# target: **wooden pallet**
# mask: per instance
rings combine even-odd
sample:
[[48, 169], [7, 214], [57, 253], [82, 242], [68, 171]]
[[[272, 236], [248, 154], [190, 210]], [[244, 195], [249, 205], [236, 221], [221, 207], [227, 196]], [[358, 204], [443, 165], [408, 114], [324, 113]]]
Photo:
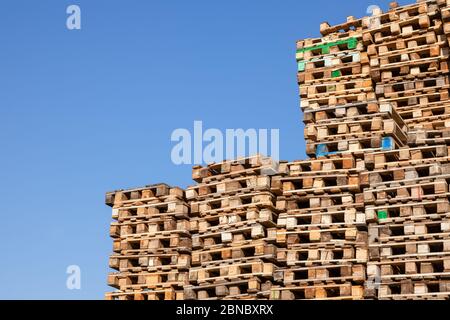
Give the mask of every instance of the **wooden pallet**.
[[189, 272], [185, 271], [180, 271], [175, 269], [172, 271], [161, 271], [143, 272], [135, 273], [129, 272], [111, 273], [108, 277], [108, 285], [124, 291], [129, 290], [137, 290], [150, 289], [154, 290], [169, 289], [175, 289], [179, 290], [189, 284]]
[[[335, 154], [344, 154], [362, 152], [360, 153], [367, 152], [367, 153], [385, 150], [397, 149], [406, 145], [408, 137], [404, 131], [395, 124], [389, 128], [389, 131], [394, 132], [394, 134], [389, 134], [382, 131], [376, 131], [351, 134], [336, 135], [337, 141], [335, 140], [316, 142], [307, 140], [306, 149], [306, 153], [311, 157], [320, 157]], [[382, 142], [386, 139], [389, 143], [389, 147], [384, 147]]]
[[240, 158], [233, 160], [229, 160], [218, 163], [213, 163], [206, 166], [193, 166], [192, 179], [199, 183], [208, 183], [212, 181], [218, 181], [229, 178], [234, 178], [249, 175], [273, 175], [278, 174], [279, 164], [269, 157], [258, 155], [255, 156]]
[[[439, 13], [439, 8], [446, 5], [446, 0], [432, 0], [426, 1], [418, 0], [416, 4], [412, 4], [401, 6], [395, 1], [389, 3], [389, 10], [383, 13], [381, 9], [379, 9], [374, 12], [373, 13], [375, 17], [379, 18], [381, 24], [388, 24], [395, 21], [404, 20], [423, 14], [428, 14], [432, 16]], [[363, 18], [363, 27], [368, 29], [376, 27], [368, 23], [371, 17]]]
[[405, 111], [409, 111], [422, 110], [427, 108], [431, 106], [434, 106], [440, 103], [447, 103], [449, 95], [447, 89], [438, 90], [438, 91], [419, 93], [415, 96], [408, 96], [396, 98], [380, 98], [380, 101], [392, 104], [398, 111], [400, 115]]
[[161, 219], [156, 220], [152, 219], [146, 221], [145, 219], [134, 221], [119, 222], [115, 222], [111, 223], [110, 230], [110, 236], [114, 238], [122, 237], [130, 235], [156, 235], [161, 234], [165, 232], [170, 232], [184, 234], [188, 234], [190, 231], [190, 221], [187, 219], [179, 220], [169, 217], [168, 219], [160, 220]]
[[123, 189], [110, 192], [106, 193], [105, 201], [107, 205], [114, 207], [123, 206], [130, 203], [143, 202], [154, 200], [158, 200], [170, 198], [177, 198], [184, 199], [184, 191], [180, 188], [176, 187], [172, 188], [166, 184], [156, 184], [154, 185], [150, 185], [142, 188], [138, 188], [123, 190]]
[[[450, 173], [450, 166], [448, 161], [441, 161], [440, 162], [436, 161], [433, 163], [423, 164], [419, 164], [412, 166], [405, 165], [399, 168], [392, 167], [384, 168], [375, 168], [372, 172], [361, 173], [359, 176], [360, 182], [363, 178], [368, 178], [368, 184], [372, 188], [377, 188], [385, 183], [392, 182], [398, 182], [399, 184], [403, 182], [408, 183], [413, 183], [417, 179], [436, 178], [436, 176], [445, 175]], [[366, 180], [363, 184], [366, 185]]]
[[339, 95], [333, 95], [308, 99], [305, 98], [301, 99], [301, 109], [304, 110], [318, 109], [323, 107], [336, 106], [354, 103], [358, 103], [370, 101], [376, 99], [375, 91], [372, 85], [371, 87], [359, 88], [355, 88], [353, 91], [343, 92]]
[[301, 89], [305, 86], [313, 84], [324, 85], [330, 84], [331, 85], [348, 81], [353, 81], [370, 80], [370, 68], [369, 64], [364, 64], [360, 63], [355, 63], [343, 65], [310, 70], [303, 72], [298, 72], [297, 77], [297, 81]]
[[245, 176], [234, 178], [230, 178], [219, 181], [214, 181], [206, 183], [202, 183], [195, 186], [189, 187], [186, 191], [186, 198], [189, 200], [197, 200], [211, 198], [217, 198], [226, 195], [234, 195], [238, 193], [251, 193], [257, 191], [272, 191], [272, 186], [276, 188], [276, 182], [272, 182], [271, 176], [262, 176], [253, 175], [249, 176]]
[[400, 282], [385, 282], [381, 284], [378, 293], [378, 299], [383, 300], [446, 300], [450, 299], [450, 288], [449, 281], [419, 281], [405, 280]]
[[345, 36], [351, 36], [355, 34], [360, 34], [363, 28], [363, 19], [357, 19], [352, 16], [348, 16], [346, 22], [339, 24], [331, 26], [328, 22], [323, 22], [320, 26], [320, 31], [323, 36], [333, 35], [337, 34]]
[[383, 182], [372, 186], [372, 188], [364, 191], [365, 204], [383, 203], [387, 200], [391, 203], [395, 203], [411, 201], [421, 201], [434, 199], [448, 193], [448, 184], [444, 177], [440, 177], [440, 179], [430, 179], [430, 177], [426, 177], [422, 178], [415, 178], [403, 181]]
[[[370, 237], [372, 241], [376, 241], [379, 243], [388, 243], [390, 244], [396, 242], [401, 243], [406, 243], [408, 242], [413, 243], [414, 241], [425, 240], [446, 239], [450, 233], [450, 222], [448, 218], [440, 220], [409, 221], [408, 223], [380, 225], [380, 226], [374, 226], [370, 228]], [[428, 243], [421, 248], [421, 253], [430, 253], [430, 247]], [[389, 246], [384, 246], [386, 249], [386, 253], [390, 253]]]
[[112, 211], [112, 217], [120, 222], [129, 221], [133, 221], [153, 219], [162, 219], [169, 218], [173, 216], [177, 218], [183, 219], [189, 218], [189, 208], [187, 203], [179, 200], [169, 201], [154, 203], [147, 204], [137, 203], [133, 205], [129, 205], [125, 207], [114, 208]]
[[450, 203], [446, 196], [441, 196], [443, 197], [432, 200], [416, 202], [412, 201], [404, 203], [395, 203], [393, 204], [386, 200], [385, 204], [369, 205], [365, 206], [365, 211], [366, 221], [371, 222], [377, 221], [380, 224], [402, 223], [406, 223], [406, 221], [411, 220], [418, 221], [427, 219], [432, 220], [447, 218], [450, 207]]
[[[377, 230], [369, 227], [370, 238], [369, 249], [370, 261], [375, 264], [379, 261], [396, 261], [394, 260], [404, 261], [410, 259], [433, 258], [437, 257], [448, 256], [449, 252], [449, 240], [446, 234], [442, 235], [437, 235], [427, 239], [415, 239], [411, 240], [407, 238], [403, 240], [397, 238], [395, 242], [388, 239], [380, 239], [379, 234]], [[448, 262], [446, 268], [448, 269]]]
[[368, 78], [366, 79], [353, 79], [349, 81], [336, 82], [330, 83], [310, 84], [307, 86], [300, 86], [300, 95], [301, 99], [306, 99], [312, 101], [334, 97], [342, 97], [349, 96], [366, 92], [373, 93], [373, 88], [372, 79]]
[[337, 106], [355, 103], [365, 103], [376, 99], [375, 90], [367, 88], [363, 92], [352, 94], [335, 96], [331, 96], [322, 98], [314, 99], [301, 99], [300, 105], [302, 110], [312, 110], [332, 106]]
[[131, 235], [125, 236], [120, 239], [120, 249], [129, 252], [144, 250], [146, 251], [151, 250], [159, 251], [163, 249], [168, 249], [176, 251], [183, 252], [190, 251], [192, 247], [192, 243], [191, 236], [186, 234], [178, 234], [171, 232], [165, 232], [164, 234], [156, 235]]
[[429, 145], [431, 146], [409, 147], [404, 147], [392, 150], [380, 151], [379, 152], [367, 153], [364, 156], [364, 161], [365, 165], [368, 170], [393, 168], [414, 166], [418, 165], [418, 166], [430, 164], [445, 163], [449, 161], [448, 154], [449, 156], [448, 147], [445, 145]]
[[183, 290], [176, 290], [172, 288], [166, 288], [159, 290], [134, 290], [122, 291], [110, 292], [105, 294], [105, 299], [108, 300], [184, 300], [184, 294]]
[[380, 269], [381, 281], [399, 281], [407, 279], [418, 280], [431, 280], [450, 279], [450, 253], [448, 253], [428, 257], [418, 256], [409, 258], [405, 258], [401, 260], [386, 260], [384, 259], [380, 262], [370, 264], [372, 268], [375, 266]]
[[391, 134], [404, 143], [407, 141], [407, 130], [406, 125], [402, 128], [392, 119], [387, 120], [377, 116], [363, 116], [356, 118], [333, 120], [327, 120], [333, 123], [326, 123], [325, 121], [315, 124], [308, 124], [305, 128], [305, 137], [307, 138], [307, 142], [321, 143], [322, 142], [333, 142], [341, 140], [345, 141], [347, 137], [356, 138], [361, 135], [365, 136], [368, 133], [380, 134], [386, 136], [391, 135]]
[[403, 122], [403, 120], [395, 109], [389, 105], [381, 105], [376, 101], [369, 101], [352, 104], [333, 106], [327, 106], [315, 109], [309, 109], [304, 111], [304, 124], [338, 121], [342, 121], [346, 119], [357, 119], [360, 117], [380, 116], [394, 119], [399, 124]]
[[161, 253], [147, 253], [129, 254], [111, 255], [109, 261], [109, 267], [124, 272], [135, 272], [157, 270], [171, 270], [175, 268], [178, 270], [184, 270], [189, 268], [190, 266], [191, 255], [177, 252], [163, 254]]
[[296, 285], [308, 285], [324, 283], [325, 284], [333, 284], [351, 282], [355, 284], [360, 283], [364, 283], [366, 280], [366, 268], [364, 264], [344, 263], [336, 265], [338, 264], [302, 267], [292, 267], [283, 271], [283, 281], [285, 286]]
[[429, 130], [440, 130], [446, 127], [450, 124], [450, 113], [445, 115], [435, 115], [431, 116], [425, 115], [421, 117], [418, 117], [414, 119], [406, 119], [405, 121], [410, 129]]
[[[347, 172], [350, 173], [356, 173], [364, 170], [363, 163], [364, 165], [363, 159], [359, 158], [355, 155], [351, 154], [345, 155], [332, 155], [324, 157], [318, 159], [302, 160], [293, 161], [286, 164], [287, 170], [287, 174], [289, 177], [306, 176], [312, 176], [324, 174]], [[282, 181], [281, 177], [279, 181]]]
[[344, 172], [326, 174], [289, 177], [282, 178], [283, 190], [283, 195], [288, 195], [292, 194], [301, 195], [313, 194], [336, 193], [342, 193], [348, 191], [360, 192], [359, 178], [359, 174], [349, 174], [344, 171]]
[[408, 139], [408, 145], [413, 146], [436, 145], [442, 145], [447, 144], [450, 140], [450, 128], [446, 128], [441, 130], [426, 130], [428, 131], [418, 129], [410, 132]]
[[375, 58], [389, 56], [396, 53], [406, 49], [414, 50], [416, 48], [422, 48], [437, 44], [441, 46], [445, 46], [446, 39], [442, 34], [438, 34], [434, 31], [424, 33], [420, 33], [414, 36], [406, 38], [399, 38], [389, 42], [378, 43], [369, 44], [367, 47], [367, 53], [370, 58]]
[[342, 284], [324, 284], [311, 286], [297, 285], [284, 287], [274, 288], [271, 291], [271, 300], [360, 300], [364, 299], [364, 287], [359, 285], [354, 285], [351, 283], [346, 283]]
[[[441, 118], [443, 122], [440, 127], [436, 128], [432, 128], [432, 130], [443, 129], [448, 126], [448, 122], [447, 118], [450, 113], [450, 103], [445, 101], [439, 101], [441, 102], [436, 102], [426, 105], [420, 105], [415, 107], [403, 107], [399, 113], [405, 121], [408, 126], [412, 129], [411, 125], [418, 124], [425, 122], [436, 122]], [[424, 129], [428, 129], [432, 127], [421, 128]], [[421, 129], [419, 126], [417, 129]]]
[[238, 210], [258, 208], [267, 208], [269, 209], [274, 207], [275, 197], [271, 192], [263, 191], [251, 192], [239, 191], [233, 196], [223, 196], [219, 198], [213, 198], [190, 202], [191, 212], [192, 216], [197, 214], [202, 217], [212, 215], [217, 215]]
[[440, 58], [448, 56], [448, 49], [446, 39], [439, 39], [442, 40], [432, 45], [428, 44], [420, 45], [416, 45], [410, 48], [405, 48], [398, 50], [392, 50], [382, 55], [375, 56], [371, 57], [370, 62], [371, 67], [379, 68], [382, 70], [389, 70], [391, 67], [400, 65], [406, 62], [410, 64], [415, 64], [419, 61], [425, 61], [430, 60], [433, 58]]
[[231, 244], [229, 247], [215, 248], [206, 247], [202, 249], [193, 251], [192, 254], [192, 260], [191, 262], [193, 266], [208, 266], [219, 262], [230, 263], [238, 262], [243, 259], [257, 258], [266, 262], [276, 262], [278, 259], [278, 248], [274, 245], [264, 240], [253, 241], [253, 240], [245, 243]]
[[447, 77], [440, 76], [432, 78], [416, 79], [412, 81], [390, 83], [388, 84], [381, 84], [377, 85], [376, 89], [377, 95], [381, 96], [387, 99], [392, 98], [396, 98], [404, 96], [410, 96], [415, 94], [419, 94], [427, 92], [434, 92], [439, 91], [442, 89], [449, 88], [449, 81]]
[[367, 263], [368, 259], [368, 249], [364, 247], [360, 247], [357, 245], [353, 245], [337, 243], [331, 246], [329, 245], [322, 248], [288, 248], [286, 254], [286, 262], [287, 266], [304, 266], [308, 267], [312, 266], [329, 265], [340, 265], [348, 263], [353, 264], [353, 263], [358, 264]]
[[342, 207], [349, 208], [362, 208], [364, 205], [364, 201], [363, 194], [357, 194], [345, 192], [344, 193], [334, 194], [325, 194], [313, 195], [309, 194], [305, 195], [296, 195], [294, 194], [277, 198], [277, 208], [280, 210], [288, 210], [292, 214], [310, 213], [310, 209], [317, 211], [322, 209], [339, 211], [345, 209]]
[[[414, 18], [406, 22], [406, 26], [401, 26], [397, 23], [386, 25], [371, 31], [363, 32], [363, 42], [365, 45], [389, 43], [397, 40], [404, 41], [404, 40], [408, 41], [409, 39], [419, 37], [426, 34], [434, 33], [435, 35], [439, 35], [443, 34], [443, 23], [439, 18], [430, 19], [425, 15], [421, 15], [423, 16]], [[423, 23], [422, 27], [419, 23]]]
[[260, 224], [268, 228], [275, 227], [278, 215], [277, 211], [273, 209], [263, 209], [256, 208], [252, 209], [232, 211], [223, 213], [224, 214], [207, 216], [200, 218], [193, 218], [191, 221], [191, 227], [194, 228], [196, 233], [201, 234], [211, 232], [219, 232], [245, 224]]
[[432, 102], [430, 103], [436, 102], [437, 99], [443, 99], [440, 101], [446, 102], [448, 94], [448, 85], [444, 85], [441, 87], [436, 86], [432, 88], [426, 88], [416, 89], [406, 92], [400, 92], [393, 94], [389, 94], [379, 100], [381, 101], [389, 103], [397, 106], [400, 114], [405, 110], [411, 110], [411, 106], [415, 106], [415, 111], [420, 111], [424, 108], [428, 107], [425, 103], [421, 102], [417, 102], [422, 100], [421, 99]]
[[312, 227], [308, 230], [293, 230], [289, 231], [282, 229], [277, 229], [277, 243], [281, 244], [285, 244], [288, 246], [292, 246], [298, 244], [310, 244], [328, 242], [338, 242], [349, 241], [360, 242], [359, 239], [367, 237], [367, 232], [360, 231], [355, 227], [344, 227], [340, 226], [334, 227], [332, 226], [328, 228]]
[[311, 71], [324, 68], [323, 72], [329, 68], [337, 68], [343, 66], [355, 64], [369, 64], [367, 53], [353, 50], [348, 51], [338, 52], [339, 53], [325, 54], [321, 55], [308, 60], [301, 59], [297, 60], [298, 64], [298, 72]]
[[252, 278], [229, 281], [224, 280], [195, 286], [186, 286], [184, 289], [184, 298], [187, 300], [219, 300], [228, 298], [229, 299], [238, 298], [242, 296], [253, 296], [259, 299], [267, 299], [270, 293], [270, 289], [274, 284], [269, 280], [264, 281], [257, 277], [250, 277]]
[[400, 38], [407, 38], [422, 33], [438, 30], [442, 28], [442, 21], [440, 17], [440, 10], [435, 6], [428, 10], [423, 7], [421, 11], [417, 10], [406, 10], [398, 14], [396, 13], [389, 13], [376, 16], [376, 21], [375, 23], [369, 18], [364, 19], [366, 28], [363, 32], [363, 44], [378, 43], [385, 43]]
[[227, 228], [200, 233], [192, 236], [192, 245], [194, 249], [201, 249], [206, 247], [221, 248], [235, 244], [252, 240], [261, 240], [274, 241], [275, 233], [276, 228], [266, 228], [261, 224], [253, 222], [245, 222], [243, 223], [237, 223]]
[[324, 38], [313, 38], [301, 40], [297, 41], [297, 51], [296, 55], [297, 61], [305, 60], [306, 61], [311, 60], [315, 58], [321, 58], [325, 55], [343, 53], [351, 51], [358, 52], [363, 51], [364, 47], [362, 41], [362, 34], [355, 34], [351, 36], [345, 35], [340, 35], [332, 36]]
[[199, 284], [203, 284], [207, 283], [210, 284], [222, 281], [229, 281], [255, 278], [273, 280], [277, 267], [273, 263], [269, 263], [253, 258], [243, 259], [237, 262], [232, 261], [230, 262], [217, 261], [216, 264], [210, 264], [206, 266], [194, 267], [189, 270], [189, 279], [191, 283]]
[[314, 210], [302, 212], [289, 211], [285, 214], [280, 215], [278, 222], [278, 226], [285, 228], [288, 230], [299, 230], [311, 227], [320, 227], [327, 228], [340, 226], [345, 227], [359, 226], [363, 227], [366, 226], [366, 216], [364, 212], [359, 211], [355, 208], [351, 207], [345, 207], [340, 210], [332, 209], [326, 209], [318, 211]]
[[391, 78], [402, 78], [406, 76], [415, 77], [422, 73], [433, 72], [444, 74], [449, 74], [448, 57], [448, 53], [440, 56], [420, 59], [411, 61], [410, 60], [397, 62], [386, 65], [382, 67], [375, 67], [371, 68], [371, 76], [374, 82], [379, 82], [392, 81]]

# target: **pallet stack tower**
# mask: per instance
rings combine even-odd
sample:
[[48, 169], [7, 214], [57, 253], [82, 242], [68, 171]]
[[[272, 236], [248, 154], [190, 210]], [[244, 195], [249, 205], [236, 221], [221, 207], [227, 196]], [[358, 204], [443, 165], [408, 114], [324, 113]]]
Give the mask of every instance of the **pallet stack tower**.
[[112, 218], [116, 221], [111, 224], [110, 235], [114, 239], [113, 248], [114, 253], [110, 257], [109, 266], [119, 272], [111, 273], [108, 278], [108, 284], [119, 291], [105, 294], [107, 299], [131, 300], [168, 300], [183, 299], [183, 290], [185, 285], [189, 283], [189, 272], [191, 257], [192, 243], [190, 231], [189, 207], [185, 200], [185, 192], [179, 188], [172, 188], [164, 184], [160, 184], [137, 189], [115, 191], [106, 195], [106, 203], [112, 207]]
[[360, 184], [359, 173], [364, 169], [362, 160], [351, 154], [340, 154], [303, 161], [297, 161], [287, 164], [287, 174], [281, 178], [284, 193], [278, 198], [277, 208], [281, 213], [278, 219], [277, 243], [286, 248], [286, 267], [283, 274], [283, 286], [272, 289], [272, 299], [349, 299], [363, 297], [368, 252], [367, 243], [367, 228], [365, 223], [364, 204]]
[[276, 234], [276, 223], [278, 215], [276, 208], [276, 196], [280, 191], [280, 180], [274, 180], [270, 177], [278, 173], [278, 164], [268, 158], [257, 156], [249, 158], [209, 165], [205, 167], [193, 167], [193, 179], [198, 184], [186, 190], [187, 198], [190, 202], [191, 218], [191, 231], [195, 232], [193, 239], [192, 266], [189, 275], [191, 286], [185, 288], [185, 299], [269, 299], [271, 286], [277, 281], [276, 276], [281, 264], [277, 259]]
[[440, 1], [421, 1], [414, 5], [399, 8], [394, 2], [390, 10], [377, 16], [375, 22], [365, 18], [367, 27], [364, 31], [363, 38], [370, 61], [371, 76], [376, 86], [376, 95], [380, 102], [392, 104], [408, 125], [412, 132], [416, 129], [422, 129], [428, 132], [439, 131], [449, 123], [450, 111], [448, 101], [449, 77], [449, 68], [448, 64], [449, 50], [447, 39], [443, 31], [443, 23], [440, 6], [444, 3]]
[[364, 192], [366, 216], [369, 230], [369, 260], [367, 269], [368, 275], [378, 283], [375, 292], [378, 299], [440, 299], [449, 297], [450, 246], [448, 211], [448, 148], [445, 143], [450, 124], [448, 63], [449, 47], [444, 29], [445, 13], [448, 9], [446, 1], [420, 1], [413, 5], [402, 7], [393, 2], [389, 11], [378, 16], [377, 21], [364, 31], [363, 37], [370, 60], [372, 77], [376, 86], [376, 95], [381, 104], [387, 102], [394, 106], [408, 126], [408, 147], [371, 154], [369, 185]]
[[120, 272], [109, 275], [109, 284], [119, 290], [106, 294], [109, 299], [389, 299], [450, 299], [450, 123], [449, 76], [450, 0], [417, 1], [415, 5], [401, 6], [392, 1], [387, 12], [376, 9], [372, 16], [359, 19], [348, 17], [345, 23], [334, 26], [324, 23], [320, 27], [322, 38], [301, 40], [297, 44], [298, 80], [305, 126], [306, 152], [311, 159], [277, 163], [269, 158], [260, 156], [195, 167], [192, 174], [195, 185], [184, 190], [161, 185], [126, 191], [121, 190], [107, 194], [107, 203], [114, 208], [111, 235], [114, 239], [114, 251], [109, 265]]
[[[332, 28], [327, 25], [322, 25], [322, 33], [327, 37], [302, 40], [297, 43], [298, 81], [300, 87], [301, 107], [304, 115], [306, 146], [306, 153], [311, 157], [317, 157], [363, 150], [368, 151], [372, 150], [397, 148], [407, 144], [406, 125], [389, 103], [380, 104], [376, 98], [369, 65], [369, 59], [362, 40], [362, 33], [361, 20], [355, 20], [350, 16], [346, 25]], [[343, 28], [351, 31], [339, 32]]]

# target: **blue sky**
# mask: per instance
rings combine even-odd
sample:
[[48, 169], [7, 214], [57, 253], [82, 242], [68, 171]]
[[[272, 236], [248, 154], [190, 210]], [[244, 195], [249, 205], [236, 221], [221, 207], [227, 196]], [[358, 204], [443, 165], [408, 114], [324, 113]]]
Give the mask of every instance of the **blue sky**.
[[[0, 4], [0, 151], [0, 187], [2, 226], [0, 281], [0, 299], [102, 299], [107, 288], [108, 258], [113, 244], [109, 238], [110, 209], [104, 205], [104, 192], [162, 182], [183, 187], [192, 184], [190, 165], [176, 166], [171, 162], [170, 153], [174, 144], [170, 140], [171, 131], [178, 128], [192, 129], [194, 120], [202, 120], [205, 128], [280, 128], [280, 158], [291, 160], [305, 158], [303, 136], [296, 79], [295, 40], [319, 35], [320, 22], [336, 23], [344, 21], [348, 15], [363, 16], [369, 5], [376, 4], [385, 9], [389, 1], [346, 0], [284, 1], [207, 1], [143, 1], [86, 0], [81, 1], [44, 0], [40, 1], [2, 0]], [[66, 29], [66, 7], [71, 4], [79, 5], [82, 13], [82, 30]], [[81, 269], [81, 290], [67, 290], [65, 269], [70, 265], [79, 265]]]

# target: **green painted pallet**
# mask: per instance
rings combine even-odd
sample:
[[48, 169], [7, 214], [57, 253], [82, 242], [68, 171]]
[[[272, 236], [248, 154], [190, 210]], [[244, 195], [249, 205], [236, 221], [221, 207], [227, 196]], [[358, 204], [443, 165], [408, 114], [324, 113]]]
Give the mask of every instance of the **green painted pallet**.
[[322, 52], [322, 54], [327, 54], [330, 52], [330, 48], [335, 46], [344, 45], [346, 44], [348, 49], [355, 49], [357, 46], [358, 42], [357, 38], [352, 37], [352, 38], [347, 39], [328, 43], [324, 43], [319, 45], [314, 46], [300, 49], [297, 50], [297, 53], [301, 53], [309, 51], [319, 50], [319, 48]]

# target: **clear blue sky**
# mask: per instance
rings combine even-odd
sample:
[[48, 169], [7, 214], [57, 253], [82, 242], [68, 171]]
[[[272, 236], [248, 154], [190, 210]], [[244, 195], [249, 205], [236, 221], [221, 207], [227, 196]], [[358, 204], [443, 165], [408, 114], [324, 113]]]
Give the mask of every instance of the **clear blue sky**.
[[[107, 288], [108, 258], [113, 244], [109, 237], [110, 209], [103, 204], [105, 191], [163, 182], [184, 187], [192, 183], [190, 166], [174, 166], [170, 158], [172, 131], [177, 128], [192, 128], [194, 120], [203, 120], [205, 128], [279, 128], [281, 132], [281, 158], [291, 160], [304, 158], [303, 132], [296, 81], [295, 40], [302, 38], [319, 36], [319, 24], [326, 19], [333, 24], [344, 21], [348, 15], [363, 16], [369, 4], [377, 4], [386, 9], [389, 0], [375, 2], [371, 0], [260, 1], [184, 1], [44, 0], [40, 1], [2, 0], [0, 4], [0, 151], [1, 238], [0, 245], [0, 299], [102, 299]], [[82, 31], [69, 31], [66, 27], [66, 6], [78, 4], [82, 11]], [[82, 273], [82, 290], [66, 290], [66, 266], [80, 265]]]

